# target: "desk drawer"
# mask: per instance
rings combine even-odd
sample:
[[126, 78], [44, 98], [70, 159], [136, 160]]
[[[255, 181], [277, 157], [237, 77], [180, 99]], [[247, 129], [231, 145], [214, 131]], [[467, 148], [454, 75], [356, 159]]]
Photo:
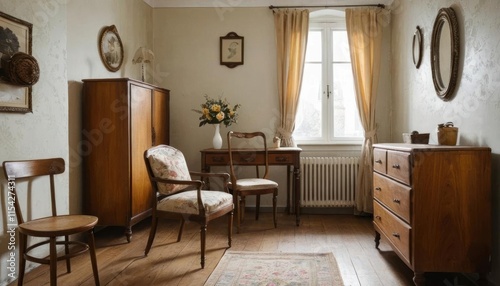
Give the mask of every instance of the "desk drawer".
[[277, 165], [284, 164], [288, 165], [293, 163], [294, 161], [294, 155], [290, 154], [269, 154], [269, 164], [272, 165]]
[[374, 205], [374, 223], [382, 230], [384, 234], [392, 243], [405, 258], [408, 262], [411, 261], [410, 252], [410, 233], [411, 229], [409, 225], [408, 225], [398, 218], [391, 213], [385, 208], [377, 202], [375, 200]]
[[224, 166], [229, 164], [229, 154], [225, 154], [221, 153], [222, 154], [206, 154], [205, 161], [206, 164], [210, 166], [223, 165], [225, 165]]

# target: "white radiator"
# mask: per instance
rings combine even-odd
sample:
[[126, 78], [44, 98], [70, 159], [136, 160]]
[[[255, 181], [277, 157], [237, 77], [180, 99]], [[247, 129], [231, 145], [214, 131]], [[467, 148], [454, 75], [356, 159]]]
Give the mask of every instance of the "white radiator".
[[358, 157], [301, 157], [301, 207], [351, 207], [355, 205], [355, 187], [358, 168]]

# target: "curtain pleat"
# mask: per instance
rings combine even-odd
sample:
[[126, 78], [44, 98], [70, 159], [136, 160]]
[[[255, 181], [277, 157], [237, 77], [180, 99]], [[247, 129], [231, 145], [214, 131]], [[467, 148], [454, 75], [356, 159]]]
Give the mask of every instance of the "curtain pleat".
[[292, 136], [295, 126], [295, 121], [300, 92], [306, 51], [309, 21], [309, 10], [288, 10], [282, 10], [274, 11], [275, 28], [276, 36], [277, 58], [278, 88], [280, 115], [280, 120], [276, 132], [276, 136], [281, 138], [282, 146], [296, 146]]
[[377, 137], [375, 117], [375, 109], [379, 77], [382, 34], [382, 14], [383, 10], [379, 8], [354, 8], [352, 9], [346, 9], [346, 25], [350, 49], [352, 67], [354, 76], [356, 95], [356, 101], [362, 126], [364, 129], [364, 141], [362, 147], [357, 181], [356, 184], [356, 208], [359, 213], [373, 213], [372, 167], [373, 168], [372, 144], [377, 142]]

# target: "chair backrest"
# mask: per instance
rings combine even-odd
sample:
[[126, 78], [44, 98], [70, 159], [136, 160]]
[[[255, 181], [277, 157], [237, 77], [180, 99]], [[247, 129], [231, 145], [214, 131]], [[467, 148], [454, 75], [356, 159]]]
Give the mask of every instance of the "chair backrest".
[[18, 224], [24, 223], [22, 212], [18, 200], [16, 189], [16, 179], [31, 178], [35, 177], [48, 176], [50, 177], [50, 190], [51, 200], [52, 216], [56, 216], [57, 214], [55, 198], [55, 194], [54, 175], [63, 173], [65, 170], [65, 163], [63, 158], [50, 158], [48, 159], [25, 160], [19, 161], [4, 161], [3, 164], [4, 172], [5, 176], [8, 181], [8, 191], [14, 198], [14, 204]]
[[155, 192], [158, 192], [164, 195], [169, 195], [178, 192], [187, 188], [189, 186], [177, 184], [170, 184], [158, 182], [154, 179], [157, 178], [175, 180], [191, 180], [191, 178], [188, 167], [182, 152], [171, 146], [165, 145], [161, 145], [155, 146], [149, 149], [144, 152], [144, 158], [149, 177]]
[[[264, 173], [262, 178], [268, 178], [269, 170], [269, 162], [267, 144], [266, 135], [262, 132], [243, 132], [229, 131], [227, 135], [228, 143], [229, 160], [231, 180], [234, 185], [237, 178], [237, 172], [235, 172], [235, 166], [239, 165], [238, 159], [243, 159], [246, 165], [252, 166], [247, 159], [251, 157], [252, 152], [256, 152], [252, 155], [254, 156], [258, 155], [256, 151], [264, 152], [264, 164], [259, 166], [264, 166]], [[256, 176], [259, 177], [259, 170], [258, 172], [259, 165], [255, 164], [257, 173]]]

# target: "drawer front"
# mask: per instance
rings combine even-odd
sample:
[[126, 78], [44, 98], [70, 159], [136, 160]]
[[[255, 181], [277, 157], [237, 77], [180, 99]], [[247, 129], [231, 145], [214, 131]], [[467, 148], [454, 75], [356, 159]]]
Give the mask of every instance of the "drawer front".
[[222, 165], [224, 166], [229, 164], [229, 154], [206, 154], [205, 160], [207, 164], [211, 166]]
[[410, 153], [405, 152], [393, 151], [387, 151], [387, 174], [392, 177], [408, 185], [412, 184], [411, 183], [410, 178]]
[[407, 260], [408, 262], [411, 261], [410, 252], [410, 232], [411, 228], [405, 223], [391, 213], [385, 208], [377, 202], [375, 200], [374, 205], [374, 222], [384, 233], [384, 234], [392, 243]]
[[374, 148], [374, 165], [373, 167], [375, 171], [385, 174], [387, 171], [387, 151], [383, 149]]
[[294, 162], [294, 156], [291, 154], [270, 154], [268, 155], [269, 159], [269, 164], [271, 165], [290, 164]]
[[373, 175], [373, 183], [374, 191], [373, 189], [374, 198], [376, 199], [386, 206], [398, 216], [404, 220], [408, 223], [410, 223], [410, 202], [411, 188], [388, 178], [379, 174], [375, 173]]

